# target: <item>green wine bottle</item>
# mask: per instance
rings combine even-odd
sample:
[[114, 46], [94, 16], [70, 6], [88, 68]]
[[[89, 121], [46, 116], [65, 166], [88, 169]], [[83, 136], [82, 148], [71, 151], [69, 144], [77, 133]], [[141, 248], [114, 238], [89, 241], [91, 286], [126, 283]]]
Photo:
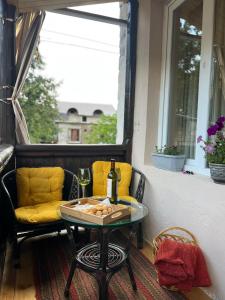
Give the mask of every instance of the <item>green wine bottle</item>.
[[109, 173], [107, 177], [107, 196], [112, 204], [117, 204], [117, 174], [115, 168], [115, 159], [111, 159], [111, 168]]

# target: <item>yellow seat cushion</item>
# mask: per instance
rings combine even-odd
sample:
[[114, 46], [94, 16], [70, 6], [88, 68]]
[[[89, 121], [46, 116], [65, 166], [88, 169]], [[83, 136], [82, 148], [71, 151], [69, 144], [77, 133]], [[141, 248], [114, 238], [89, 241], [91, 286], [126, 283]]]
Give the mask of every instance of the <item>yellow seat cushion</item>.
[[53, 202], [44, 203], [31, 206], [26, 206], [15, 209], [15, 213], [18, 221], [22, 223], [33, 223], [31, 224], [38, 223], [44, 223], [53, 222], [61, 219], [59, 211], [59, 206], [67, 202], [68, 201], [51, 201]]
[[29, 206], [55, 201], [62, 201], [62, 192], [64, 180], [64, 170], [59, 167], [42, 167], [40, 168], [18, 168], [16, 172], [17, 194], [18, 203], [18, 207]]
[[[93, 179], [93, 193], [94, 197], [96, 195], [103, 196], [107, 194], [107, 176], [110, 170], [111, 164], [111, 162], [105, 161], [97, 161], [92, 164]], [[116, 168], [120, 168], [121, 174], [121, 181], [119, 182], [118, 189], [118, 196], [124, 196], [129, 195], [129, 188], [131, 180], [132, 172], [132, 167], [129, 163], [124, 163], [116, 162], [115, 167]]]

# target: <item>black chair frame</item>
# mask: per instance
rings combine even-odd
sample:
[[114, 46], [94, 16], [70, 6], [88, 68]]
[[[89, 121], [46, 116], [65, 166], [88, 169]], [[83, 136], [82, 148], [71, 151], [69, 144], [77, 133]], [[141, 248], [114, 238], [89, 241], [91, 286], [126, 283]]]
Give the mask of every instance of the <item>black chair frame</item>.
[[[6, 206], [7, 214], [8, 218], [9, 234], [9, 239], [13, 246], [13, 255], [15, 268], [19, 266], [20, 252], [20, 247], [22, 242], [31, 237], [35, 237], [36, 236], [54, 232], [59, 232], [65, 228], [63, 220], [59, 220], [54, 222], [43, 223], [37, 224], [26, 224], [18, 222], [15, 214], [15, 210], [18, 206], [17, 205], [16, 169], [7, 173], [2, 177], [1, 181], [3, 189], [5, 192], [7, 201]], [[76, 175], [70, 171], [64, 169], [65, 179], [64, 177], [63, 196], [63, 200], [70, 200], [75, 199], [79, 197], [79, 185], [78, 180]]]
[[[146, 178], [144, 174], [139, 170], [135, 168], [132, 168], [132, 175], [130, 187], [130, 195], [134, 197], [141, 204], [144, 196], [145, 184]], [[142, 249], [143, 247], [143, 227], [142, 222], [137, 225], [137, 234], [136, 232], [137, 240], [137, 248]]]

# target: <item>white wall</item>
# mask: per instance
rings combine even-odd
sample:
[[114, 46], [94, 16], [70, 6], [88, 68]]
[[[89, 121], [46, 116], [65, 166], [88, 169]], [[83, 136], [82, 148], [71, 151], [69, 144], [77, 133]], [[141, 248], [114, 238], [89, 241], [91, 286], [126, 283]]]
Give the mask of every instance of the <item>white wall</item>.
[[149, 215], [145, 221], [145, 238], [150, 241], [158, 232], [167, 227], [172, 226], [181, 226], [186, 228], [193, 232], [204, 252], [213, 283], [213, 287], [204, 290], [214, 299], [225, 300], [225, 286], [224, 282], [225, 266], [225, 186], [213, 183], [210, 178], [198, 175], [187, 175], [157, 169], [151, 165], [151, 154], [157, 142], [157, 136], [160, 86], [161, 60], [162, 25], [163, 13], [163, 1], [155, 0], [140, 0], [138, 41], [135, 115], [134, 128], [133, 151], [132, 163], [136, 167], [143, 171], [147, 177], [147, 181], [144, 199], [144, 203], [149, 207]]

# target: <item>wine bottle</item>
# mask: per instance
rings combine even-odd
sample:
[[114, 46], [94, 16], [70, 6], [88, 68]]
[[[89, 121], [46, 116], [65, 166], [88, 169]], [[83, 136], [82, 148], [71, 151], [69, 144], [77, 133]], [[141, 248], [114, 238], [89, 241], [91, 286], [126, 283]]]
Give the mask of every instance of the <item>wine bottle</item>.
[[115, 159], [111, 159], [111, 168], [109, 173], [107, 177], [107, 196], [112, 204], [117, 204], [117, 174], [115, 168]]

